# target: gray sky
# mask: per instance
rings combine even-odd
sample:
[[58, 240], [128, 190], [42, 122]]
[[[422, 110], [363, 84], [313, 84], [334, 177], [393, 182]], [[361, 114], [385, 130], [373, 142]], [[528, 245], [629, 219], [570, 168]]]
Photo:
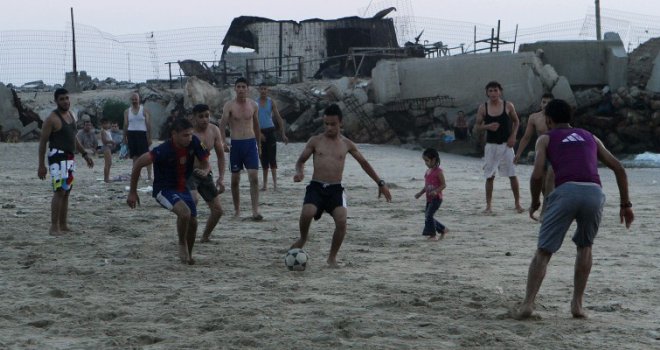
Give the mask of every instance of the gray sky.
[[[406, 1], [398, 0], [253, 0], [245, 1], [205, 0], [164, 0], [156, 1], [118, 0], [103, 1], [91, 0], [21, 0], [3, 3], [3, 9], [0, 13], [0, 31], [33, 29], [64, 30], [70, 18], [70, 8], [73, 7], [76, 22], [93, 26], [101, 30], [115, 35], [184, 28], [229, 25], [233, 18], [243, 15], [250, 15], [278, 19], [302, 20], [312, 18], [331, 19], [362, 14], [357, 10], [384, 4], [399, 5], [400, 11], [405, 12], [405, 3], [411, 4], [412, 15], [419, 17], [429, 17], [491, 25], [495, 26], [498, 18], [502, 20], [503, 28], [514, 28], [516, 24], [528, 28], [540, 25], [584, 18], [587, 13], [593, 13], [594, 0], [413, 0]], [[600, 0], [601, 8], [660, 17], [660, 0]]]

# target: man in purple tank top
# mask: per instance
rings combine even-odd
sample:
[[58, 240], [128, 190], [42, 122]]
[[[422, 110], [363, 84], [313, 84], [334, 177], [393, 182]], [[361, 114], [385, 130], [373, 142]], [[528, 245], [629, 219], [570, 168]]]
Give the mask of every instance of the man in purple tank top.
[[538, 239], [538, 247], [529, 268], [526, 293], [526, 297], [514, 316], [519, 319], [530, 318], [534, 309], [534, 300], [544, 278], [547, 266], [552, 255], [559, 250], [565, 236], [573, 221], [577, 221], [577, 228], [572, 238], [578, 248], [575, 262], [574, 289], [571, 304], [571, 312], [574, 318], [584, 318], [583, 297], [592, 264], [592, 245], [600, 224], [605, 197], [602, 190], [597, 166], [599, 160], [614, 171], [620, 196], [620, 220], [629, 229], [634, 217], [628, 191], [627, 175], [622, 165], [604, 146], [600, 140], [588, 131], [570, 126], [572, 109], [565, 101], [556, 99], [546, 104], [545, 113], [550, 131], [538, 138], [536, 145], [536, 157], [530, 183], [530, 189], [532, 198], [529, 214], [531, 218], [536, 220], [534, 213], [540, 208], [540, 199], [546, 158], [550, 161], [555, 172], [555, 190], [546, 198], [547, 204]]

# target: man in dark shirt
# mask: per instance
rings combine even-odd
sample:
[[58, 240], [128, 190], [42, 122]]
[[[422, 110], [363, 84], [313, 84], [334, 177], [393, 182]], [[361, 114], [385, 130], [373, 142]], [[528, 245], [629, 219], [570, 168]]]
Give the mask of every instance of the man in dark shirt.
[[68, 202], [74, 179], [73, 174], [75, 170], [74, 151], [78, 150], [87, 163], [88, 167], [93, 168], [93, 161], [76, 137], [75, 119], [69, 110], [70, 102], [67, 90], [60, 88], [55, 91], [54, 96], [57, 107], [47, 118], [44, 122], [39, 144], [38, 177], [43, 180], [46, 176], [47, 170], [45, 165], [46, 145], [49, 149], [48, 160], [54, 193], [51, 203], [51, 225], [49, 233], [55, 236], [61, 235], [70, 230], [67, 224], [68, 208]]
[[139, 201], [137, 190], [137, 185], [142, 167], [154, 164], [154, 178], [152, 195], [161, 206], [177, 214], [177, 230], [179, 241], [179, 256], [182, 263], [191, 265], [195, 262], [192, 257], [192, 249], [195, 241], [197, 228], [197, 212], [194, 200], [186, 184], [186, 180], [192, 175], [195, 157], [199, 160], [198, 167], [194, 169], [195, 174], [201, 177], [206, 177], [211, 169], [208, 160], [209, 152], [198, 138], [193, 135], [193, 126], [187, 119], [179, 118], [173, 122], [171, 129], [171, 138], [152, 150], [137, 158], [132, 169], [130, 187], [127, 202], [130, 208], [135, 208]]

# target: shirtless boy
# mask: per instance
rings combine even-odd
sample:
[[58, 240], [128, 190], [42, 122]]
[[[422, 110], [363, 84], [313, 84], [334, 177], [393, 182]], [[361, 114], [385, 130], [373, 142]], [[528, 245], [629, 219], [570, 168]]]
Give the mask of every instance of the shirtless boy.
[[[231, 190], [233, 203], [236, 217], [240, 217], [240, 195], [239, 191], [240, 173], [244, 167], [247, 171], [250, 187], [250, 193], [252, 208], [252, 220], [259, 221], [263, 219], [258, 209], [259, 192], [258, 183], [258, 177], [259, 155], [261, 151], [260, 139], [256, 136], [261, 134], [258, 119], [258, 107], [256, 102], [248, 97], [248, 84], [246, 78], [238, 78], [235, 82], [236, 98], [226, 103], [223, 108], [223, 114], [219, 126], [221, 138], [225, 151], [230, 152]], [[224, 129], [229, 125], [231, 136], [231, 148], [226, 144]]]
[[[207, 176], [201, 177], [195, 173], [187, 179], [187, 183], [196, 204], [198, 201], [198, 194], [200, 194], [209, 207], [210, 213], [200, 243], [209, 242], [211, 233], [217, 224], [223, 214], [219, 194], [224, 192], [225, 188], [223, 182], [225, 167], [225, 157], [219, 129], [215, 125], [210, 123], [210, 111], [208, 105], [202, 104], [194, 105], [193, 112], [193, 124], [194, 122], [193, 134], [198, 137], [208, 150], [214, 149], [217, 157], [218, 175], [219, 175], [217, 180], [214, 184], [212, 172], [209, 171]], [[200, 162], [195, 158], [195, 168], [200, 167]]]
[[74, 180], [73, 174], [75, 170], [74, 152], [77, 148], [90, 169], [94, 166], [93, 160], [84, 149], [82, 145], [76, 137], [76, 121], [70, 110], [70, 102], [67, 89], [59, 88], [54, 93], [54, 99], [58, 108], [51, 112], [43, 124], [38, 151], [38, 177], [43, 180], [46, 176], [47, 170], [45, 163], [47, 144], [49, 149], [48, 156], [49, 168], [52, 180], [53, 192], [51, 203], [51, 226], [48, 233], [55, 236], [61, 235], [70, 230], [67, 223], [69, 196]]
[[[518, 149], [514, 158], [514, 163], [517, 164], [521, 156], [528, 144], [534, 132], [538, 138], [549, 131], [546, 121], [546, 117], [543, 111], [544, 107], [555, 97], [550, 93], [546, 93], [542, 96], [541, 103], [541, 110], [529, 116], [525, 132], [519, 143]], [[542, 192], [544, 200], [541, 212], [541, 218], [545, 208], [545, 198], [551, 193], [554, 188], [554, 173], [551, 166], [548, 163], [544, 175]]]
[[383, 194], [387, 202], [391, 202], [391, 195], [387, 186], [359, 151], [354, 143], [340, 133], [342, 122], [342, 113], [338, 105], [334, 104], [325, 109], [323, 119], [325, 127], [325, 133], [310, 138], [296, 163], [296, 173], [293, 178], [294, 182], [301, 182], [304, 177], [304, 163], [313, 155], [313, 170], [312, 179], [306, 190], [304, 202], [299, 221], [300, 237], [290, 248], [302, 248], [306, 243], [312, 218], [318, 220], [324, 211], [328, 212], [333, 218], [335, 226], [331, 247], [327, 262], [332, 267], [338, 267], [336, 257], [347, 231], [347, 213], [346, 200], [341, 182], [347, 152], [359, 163], [362, 168], [378, 185], [379, 198]]

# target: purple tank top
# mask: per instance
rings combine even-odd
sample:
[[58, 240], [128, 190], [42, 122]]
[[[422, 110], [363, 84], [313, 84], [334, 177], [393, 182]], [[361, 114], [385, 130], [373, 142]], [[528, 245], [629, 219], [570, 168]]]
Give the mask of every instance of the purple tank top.
[[439, 167], [435, 167], [427, 170], [425, 174], [425, 180], [426, 198], [428, 202], [436, 198], [443, 199], [441, 190], [434, 196], [429, 195], [430, 192], [440, 187], [439, 173], [443, 170]]
[[547, 156], [552, 165], [555, 175], [555, 188], [566, 182], [589, 182], [601, 185], [598, 172], [597, 145], [593, 135], [588, 131], [578, 128], [561, 128], [550, 130], [547, 134], [550, 138], [547, 150]]

